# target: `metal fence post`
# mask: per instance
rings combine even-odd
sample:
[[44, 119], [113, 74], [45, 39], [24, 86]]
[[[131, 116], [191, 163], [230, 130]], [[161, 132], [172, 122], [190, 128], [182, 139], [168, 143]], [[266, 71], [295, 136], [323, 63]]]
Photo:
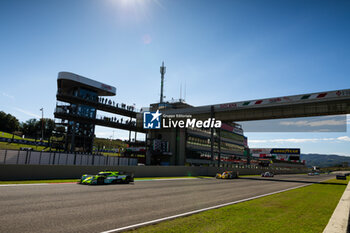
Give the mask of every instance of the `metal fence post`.
[[19, 160], [20, 150], [18, 150], [17, 161], [16, 159], [16, 164], [18, 164]]
[[66, 160], [65, 165], [67, 165], [68, 161], [68, 154], [66, 154]]
[[[52, 165], [56, 164], [55, 163], [56, 152], [54, 152], [53, 157]], [[51, 153], [50, 154], [51, 156]]]
[[42, 151], [40, 151], [39, 160], [39, 166], [41, 163]]
[[27, 164], [28, 160], [27, 162], [28, 158], [28, 151], [29, 153], [28, 149], [26, 152], [25, 163], [23, 164]]
[[4, 161], [3, 163], [6, 164], [7, 150], [6, 148], [5, 152]]
[[31, 151], [29, 151], [29, 155], [28, 164], [30, 164], [31, 158]]
[[[73, 165], [76, 165], [76, 152], [74, 155]], [[67, 151], [67, 153], [68, 153], [68, 152]]]
[[58, 166], [60, 163], [60, 159], [61, 155], [60, 157], [60, 152], [58, 152], [58, 164], [57, 162]]

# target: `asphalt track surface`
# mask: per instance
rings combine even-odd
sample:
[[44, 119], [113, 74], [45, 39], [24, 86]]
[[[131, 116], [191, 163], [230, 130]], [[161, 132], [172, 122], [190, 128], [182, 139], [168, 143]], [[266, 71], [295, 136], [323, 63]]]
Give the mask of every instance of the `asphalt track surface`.
[[273, 178], [247, 177], [233, 180], [217, 180], [213, 178], [178, 180], [136, 181], [135, 184], [90, 186], [70, 184], [25, 185], [13, 186], [0, 186], [0, 232], [101, 232], [174, 215], [256, 196], [290, 188], [334, 178], [334, 175], [322, 175], [318, 176], [296, 175], [278, 175]]

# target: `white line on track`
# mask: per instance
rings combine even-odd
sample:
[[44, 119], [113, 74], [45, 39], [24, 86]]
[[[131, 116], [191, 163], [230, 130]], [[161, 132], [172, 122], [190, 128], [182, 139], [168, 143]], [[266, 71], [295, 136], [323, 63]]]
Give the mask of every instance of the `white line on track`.
[[[119, 232], [134, 229], [140, 227], [157, 223], [168, 220], [174, 219], [179, 217], [183, 217], [198, 213], [205, 211], [219, 208], [248, 201], [259, 198], [279, 193], [299, 188], [311, 185], [312, 183], [308, 184], [306, 184], [295, 187], [290, 188], [273, 192], [256, 196], [236, 201], [226, 203], [214, 206], [201, 209], [183, 213], [181, 214], [166, 217], [149, 221], [136, 224], [123, 227], [110, 230], [101, 232], [102, 233], [106, 233]], [[318, 183], [323, 182], [327, 180], [329, 180], [329, 178], [323, 181], [319, 181]]]

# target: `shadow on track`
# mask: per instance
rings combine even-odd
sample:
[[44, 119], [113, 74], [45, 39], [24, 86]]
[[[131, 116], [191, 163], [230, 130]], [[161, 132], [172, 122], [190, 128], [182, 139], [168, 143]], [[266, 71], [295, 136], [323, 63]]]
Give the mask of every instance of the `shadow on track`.
[[310, 181], [292, 180], [288, 180], [272, 178], [262, 178], [244, 177], [239, 177], [239, 179], [256, 180], [262, 181], [279, 182], [287, 182], [296, 183], [313, 184], [318, 184], [335, 185], [346, 185], [348, 184], [338, 183], [329, 182], [325, 182], [319, 181], [321, 182], [315, 181]]

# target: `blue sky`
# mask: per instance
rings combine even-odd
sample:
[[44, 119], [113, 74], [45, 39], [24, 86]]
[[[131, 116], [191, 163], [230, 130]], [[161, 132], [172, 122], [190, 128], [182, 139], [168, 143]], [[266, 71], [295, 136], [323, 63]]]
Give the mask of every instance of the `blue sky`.
[[[180, 85], [186, 85], [186, 101], [193, 105], [202, 105], [340, 89], [350, 88], [350, 52], [350, 1], [306, 1], [258, 1], [170, 0], [5, 0], [1, 0], [0, 5], [0, 81], [0, 110], [13, 114], [23, 121], [41, 115], [40, 108], [44, 106], [45, 116], [52, 118], [55, 105], [56, 81], [58, 71], [70, 71], [115, 86], [118, 94], [113, 100], [142, 107], [159, 100], [160, 79], [159, 68], [163, 59], [167, 67], [165, 93], [168, 99], [179, 98]], [[333, 153], [350, 155], [350, 133], [247, 133], [251, 147], [300, 147], [302, 152]], [[97, 126], [97, 136], [110, 137], [113, 130]], [[127, 137], [127, 132], [115, 131], [114, 137]]]

